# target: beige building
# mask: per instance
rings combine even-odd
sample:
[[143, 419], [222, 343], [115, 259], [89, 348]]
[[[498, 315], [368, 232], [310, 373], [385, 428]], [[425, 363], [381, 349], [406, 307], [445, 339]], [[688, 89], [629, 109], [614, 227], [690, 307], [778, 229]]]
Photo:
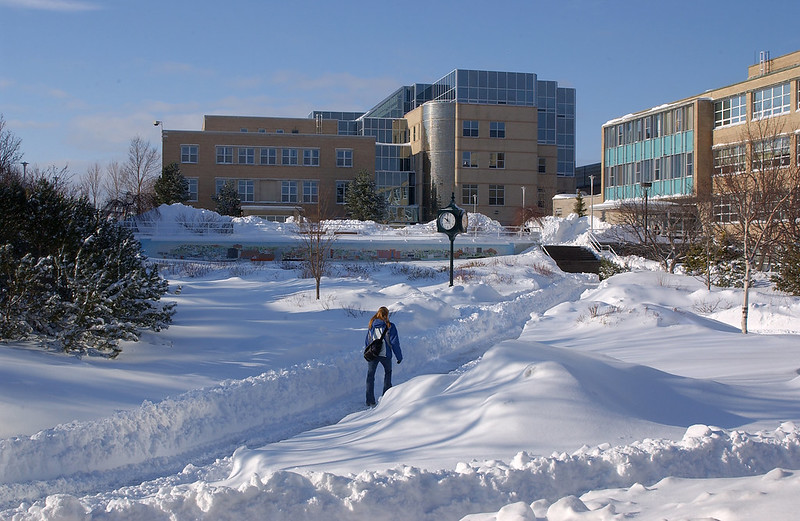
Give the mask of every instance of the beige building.
[[481, 212], [505, 224], [518, 224], [525, 208], [526, 213], [549, 214], [557, 187], [574, 175], [575, 89], [559, 88], [555, 82], [538, 80], [535, 74], [468, 70], [455, 70], [435, 83], [402, 87], [366, 113], [314, 111], [306, 118], [206, 116], [202, 131], [162, 130], [163, 164], [177, 163], [190, 184], [191, 204], [210, 209], [216, 208], [212, 198], [227, 181], [236, 184], [244, 213], [277, 220], [322, 209], [326, 217], [345, 217], [345, 199], [348, 183], [363, 169], [374, 175], [377, 191], [386, 198], [390, 222], [403, 223], [426, 222], [434, 218], [436, 208], [449, 204], [452, 193], [457, 203], [469, 211]]
[[[753, 146], [764, 151], [783, 166], [798, 166], [800, 118], [800, 51], [773, 59], [762, 52], [758, 63], [748, 67], [747, 79], [735, 84], [707, 91], [702, 94], [642, 111], [608, 122], [602, 127], [602, 182], [603, 208], [610, 210], [621, 200], [643, 197], [645, 188], [649, 196], [664, 199], [711, 195], [714, 191], [714, 176], [730, 168], [751, 168], [745, 163]], [[752, 142], [747, 137], [748, 124], [768, 121], [781, 130], [777, 134], [760, 142]], [[732, 218], [724, 202], [715, 204], [715, 219], [725, 222]]]
[[244, 215], [258, 215], [278, 220], [314, 209], [320, 203], [327, 204], [326, 210], [331, 217], [344, 217], [343, 189], [360, 170], [374, 171], [375, 138], [367, 136], [343, 136], [336, 133], [336, 121], [307, 119], [223, 116], [205, 116], [203, 131], [164, 130], [162, 135], [163, 164], [178, 163], [190, 186], [190, 204], [211, 209], [216, 206], [212, 198], [226, 182], [233, 181], [238, 191]]

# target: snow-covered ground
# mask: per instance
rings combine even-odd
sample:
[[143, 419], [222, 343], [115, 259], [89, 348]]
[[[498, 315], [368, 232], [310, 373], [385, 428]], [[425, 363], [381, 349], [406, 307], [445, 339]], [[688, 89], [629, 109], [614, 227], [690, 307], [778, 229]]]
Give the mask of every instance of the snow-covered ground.
[[[126, 344], [117, 360], [69, 356], [22, 344], [2, 345], [0, 362], [0, 519], [33, 520], [249, 519], [522, 520], [795, 519], [800, 487], [800, 298], [778, 294], [762, 283], [751, 294], [750, 335], [739, 333], [741, 290], [711, 289], [691, 277], [644, 269], [599, 282], [594, 276], [565, 274], [535, 247], [521, 255], [455, 262], [461, 276], [449, 287], [446, 260], [405, 263], [339, 263], [322, 282], [321, 300], [314, 300], [314, 282], [277, 263], [173, 264], [165, 270], [178, 311], [170, 329]], [[360, 353], [367, 321], [380, 305], [388, 306], [399, 331], [405, 359], [394, 367], [394, 385], [373, 410], [363, 406], [366, 363]], [[541, 233], [548, 242], [582, 242], [587, 219], [548, 220]], [[379, 234], [376, 227], [360, 224], [363, 233]]]

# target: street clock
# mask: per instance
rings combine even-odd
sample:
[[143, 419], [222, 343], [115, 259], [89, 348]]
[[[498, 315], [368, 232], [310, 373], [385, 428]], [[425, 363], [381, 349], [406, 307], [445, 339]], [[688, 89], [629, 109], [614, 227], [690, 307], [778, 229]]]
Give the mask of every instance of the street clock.
[[454, 239], [458, 234], [467, 232], [468, 226], [468, 215], [466, 211], [455, 204], [454, 194], [452, 194], [450, 204], [439, 211], [437, 217], [437, 232], [446, 234], [449, 238], [450, 242], [450, 286], [453, 286], [453, 270], [454, 248]]
[[468, 215], [466, 211], [455, 204], [454, 194], [449, 205], [439, 210], [437, 218], [437, 232], [444, 233], [453, 238], [460, 233], [465, 233], [468, 228]]

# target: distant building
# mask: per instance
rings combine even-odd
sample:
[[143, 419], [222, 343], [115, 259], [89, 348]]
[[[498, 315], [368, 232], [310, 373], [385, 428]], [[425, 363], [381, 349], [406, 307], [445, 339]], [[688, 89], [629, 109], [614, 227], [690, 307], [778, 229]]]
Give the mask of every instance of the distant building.
[[374, 174], [377, 190], [387, 198], [391, 222], [412, 223], [433, 219], [433, 207], [447, 205], [453, 193], [459, 206], [489, 215], [504, 224], [511, 224], [520, 218], [523, 206], [549, 215], [560, 178], [572, 180], [575, 173], [575, 89], [559, 87], [556, 81], [540, 81], [535, 74], [457, 69], [434, 83], [401, 87], [367, 112], [314, 111], [306, 118], [206, 116], [202, 131], [162, 130], [163, 164], [177, 162], [190, 184], [191, 205], [214, 209], [212, 197], [228, 180], [236, 183], [244, 213], [281, 221], [319, 205], [331, 217], [345, 217], [344, 203], [347, 185], [361, 169]]
[[[758, 63], [749, 67], [747, 79], [739, 83], [710, 90], [699, 95], [661, 105], [607, 122], [602, 128], [602, 191], [605, 207], [611, 209], [616, 202], [643, 196], [643, 188], [647, 188], [650, 196], [666, 199], [709, 195], [714, 191], [713, 176], [727, 168], [750, 168], [746, 163], [747, 151], [753, 147], [766, 151], [782, 165], [798, 165], [800, 121], [800, 50], [774, 59], [762, 52]], [[763, 142], [753, 143], [743, 139], [745, 124], [767, 118], [777, 118], [782, 127], [782, 133]], [[723, 221], [731, 219], [724, 203], [718, 202], [715, 207], [715, 218]]]

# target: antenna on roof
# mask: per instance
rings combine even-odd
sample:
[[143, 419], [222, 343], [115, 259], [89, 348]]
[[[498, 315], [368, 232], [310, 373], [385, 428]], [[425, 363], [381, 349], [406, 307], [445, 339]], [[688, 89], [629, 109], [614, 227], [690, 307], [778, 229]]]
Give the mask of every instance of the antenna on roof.
[[770, 51], [760, 51], [759, 56], [760, 74], [763, 75], [769, 73]]

